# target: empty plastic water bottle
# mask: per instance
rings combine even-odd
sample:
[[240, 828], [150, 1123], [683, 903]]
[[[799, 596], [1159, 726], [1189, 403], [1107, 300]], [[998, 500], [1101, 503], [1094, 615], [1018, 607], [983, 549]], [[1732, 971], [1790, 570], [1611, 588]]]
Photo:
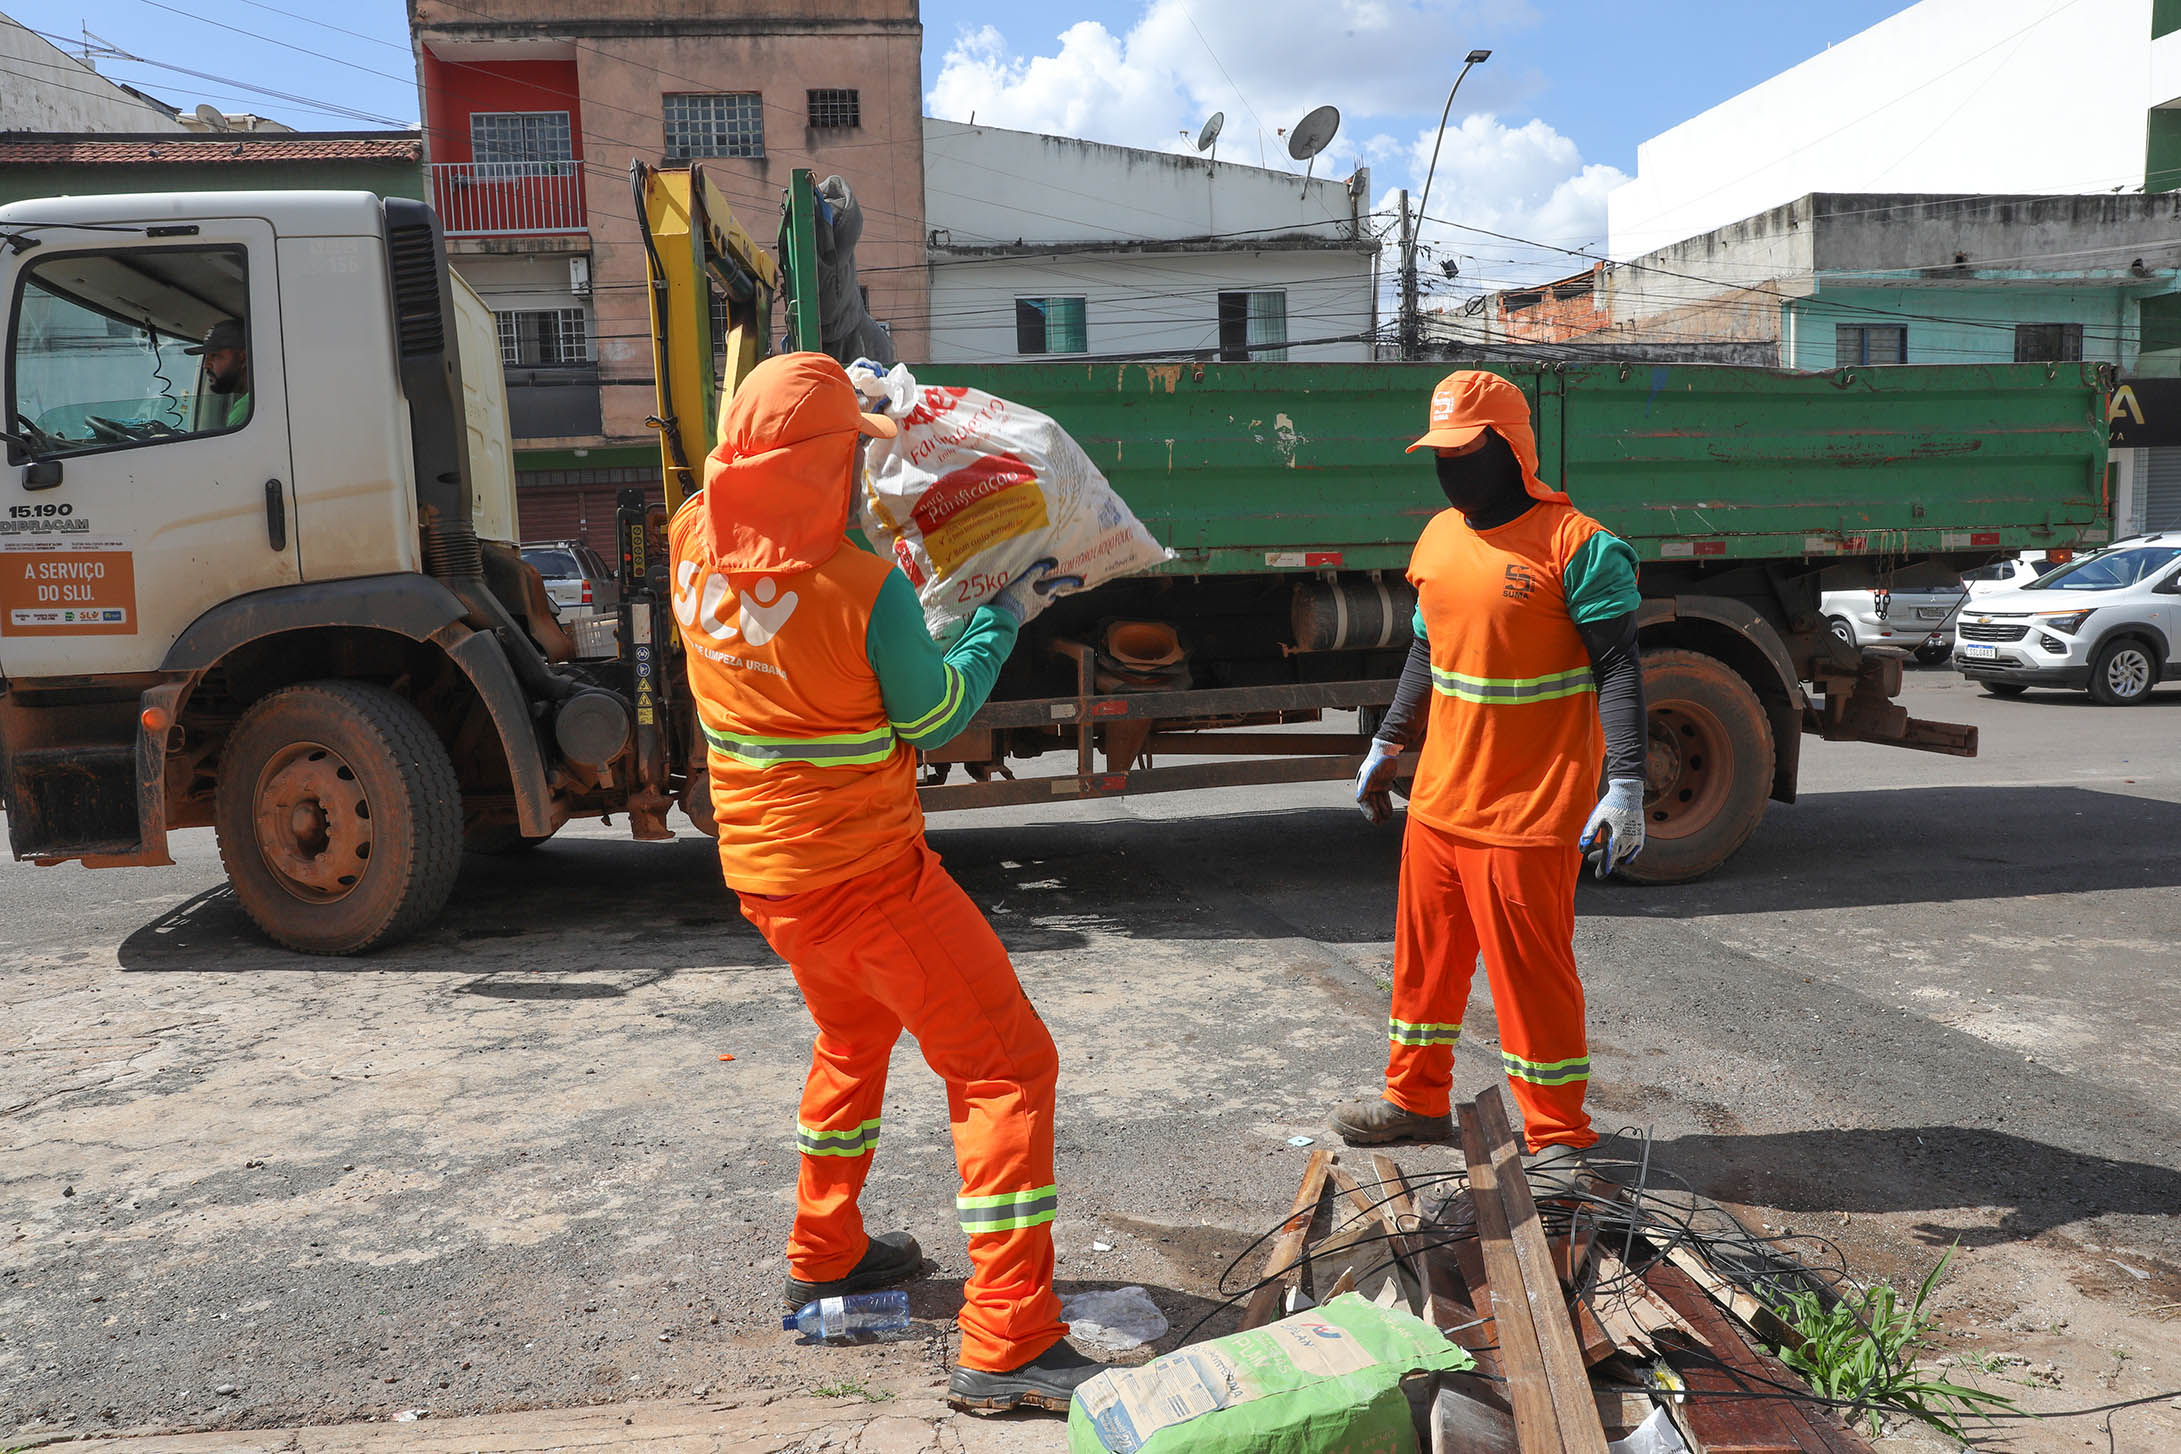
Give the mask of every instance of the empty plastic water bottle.
[[814, 1300], [803, 1305], [794, 1315], [783, 1319], [783, 1331], [797, 1331], [806, 1337], [822, 1341], [901, 1330], [910, 1324], [908, 1294], [901, 1289]]

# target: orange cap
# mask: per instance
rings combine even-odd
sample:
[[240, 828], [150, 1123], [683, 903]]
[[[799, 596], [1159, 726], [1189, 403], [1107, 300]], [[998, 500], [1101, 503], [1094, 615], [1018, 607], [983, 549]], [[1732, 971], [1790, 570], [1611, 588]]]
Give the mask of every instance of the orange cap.
[[1534, 499], [1569, 504], [1569, 496], [1546, 485], [1538, 472], [1538, 455], [1528, 400], [1518, 385], [1498, 375], [1480, 370], [1461, 370], [1447, 376], [1435, 389], [1430, 403], [1430, 430], [1406, 448], [1408, 453], [1425, 448], [1448, 448], [1466, 445], [1491, 428], [1507, 442], [1522, 472], [1525, 488]]
[[1513, 425], [1529, 429], [1531, 416], [1528, 402], [1520, 388], [1497, 374], [1476, 370], [1462, 370], [1449, 375], [1436, 386], [1431, 399], [1428, 431], [1407, 448], [1407, 453], [1423, 448], [1462, 447], [1477, 438], [1487, 427]]

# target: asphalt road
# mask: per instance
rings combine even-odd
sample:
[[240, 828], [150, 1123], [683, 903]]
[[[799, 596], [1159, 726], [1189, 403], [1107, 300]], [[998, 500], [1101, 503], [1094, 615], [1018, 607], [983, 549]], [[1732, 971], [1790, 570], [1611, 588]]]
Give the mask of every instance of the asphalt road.
[[[708, 841], [642, 845], [587, 824], [522, 860], [473, 860], [444, 921], [420, 940], [364, 961], [313, 960], [267, 947], [232, 905], [208, 833], [181, 834], [171, 869], [0, 869], [0, 1430], [233, 1427], [568, 1405], [706, 1388], [904, 1387], [943, 1369], [962, 1256], [942, 1094], [906, 1040], [897, 1056], [867, 1208], [875, 1222], [913, 1228], [938, 1267], [913, 1295], [917, 1337], [872, 1349], [796, 1349], [778, 1329], [779, 1248], [792, 1203], [790, 1135], [810, 1030], [789, 977], [720, 890]], [[2181, 1103], [2174, 987], [2181, 978], [2181, 690], [2122, 711], [2042, 692], [2004, 703], [1928, 671], [1906, 693], [1916, 715], [1980, 725], [1985, 752], [1973, 762], [1806, 740], [1803, 800], [1774, 808], [1743, 855], [1704, 882], [1665, 890], [1585, 883], [1578, 918], [1602, 1125], [1648, 1129], [1657, 1162], [1770, 1227], [1828, 1234], [1864, 1274], [1915, 1278], [1958, 1241], [1957, 1265], [1941, 1293], [1949, 1356], [1981, 1359], [1977, 1377], [2040, 1408], [2080, 1407], [2181, 1387]], [[1328, 1104], [1373, 1089], [1381, 1063], [1397, 833], [1365, 824], [1334, 784], [951, 815], [934, 821], [932, 841], [1000, 929], [1061, 1048], [1059, 1267], [1064, 1288], [1147, 1285], [1180, 1332], [1208, 1309], [1221, 1266], [1282, 1215]], [[2181, 1411], [2161, 1401], [2114, 1417], [2115, 1450], [2181, 1447]], [[1458, 1077], [1470, 1092], [1489, 1083], [1496, 1059], [1481, 978]], [[2106, 1448], [2095, 1419], [2013, 1428], [2011, 1449]], [[1435, 1147], [1401, 1153], [1414, 1169], [1452, 1163]]]

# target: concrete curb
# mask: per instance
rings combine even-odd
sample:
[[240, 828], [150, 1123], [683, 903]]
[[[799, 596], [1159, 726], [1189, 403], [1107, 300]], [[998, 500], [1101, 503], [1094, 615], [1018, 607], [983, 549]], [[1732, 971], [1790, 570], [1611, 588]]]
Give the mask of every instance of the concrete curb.
[[549, 1454], [553, 1451], [640, 1451], [644, 1454], [777, 1454], [822, 1450], [851, 1454], [1037, 1454], [1066, 1449], [1065, 1420], [1049, 1415], [972, 1416], [948, 1409], [941, 1385], [936, 1384], [881, 1403], [766, 1394], [595, 1406], [584, 1408], [299, 1428], [82, 1438], [30, 1444], [42, 1451], [109, 1451], [113, 1454]]

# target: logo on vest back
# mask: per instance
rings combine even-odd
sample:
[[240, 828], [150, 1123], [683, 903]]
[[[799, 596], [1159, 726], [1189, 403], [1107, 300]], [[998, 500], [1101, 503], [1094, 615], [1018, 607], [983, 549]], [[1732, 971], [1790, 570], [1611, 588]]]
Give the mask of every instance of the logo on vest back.
[[728, 621], [722, 613], [729, 588], [725, 577], [717, 572], [706, 572], [700, 584], [698, 563], [686, 560], [677, 563], [673, 607], [677, 619], [686, 630], [702, 632], [715, 641], [726, 642], [739, 634], [753, 646], [767, 645], [785, 625], [800, 603], [795, 591], [780, 593], [772, 577], [762, 577], [740, 599], [735, 621]]

